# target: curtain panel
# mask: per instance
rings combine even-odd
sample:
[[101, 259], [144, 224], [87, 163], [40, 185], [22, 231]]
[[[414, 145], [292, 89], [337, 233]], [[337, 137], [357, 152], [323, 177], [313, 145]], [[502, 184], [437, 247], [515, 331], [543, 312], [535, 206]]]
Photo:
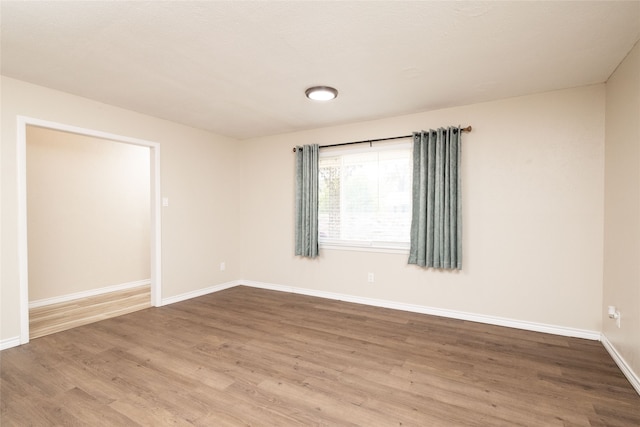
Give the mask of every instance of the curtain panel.
[[295, 247], [295, 255], [312, 258], [318, 257], [318, 164], [319, 146], [315, 144], [296, 147], [296, 193], [295, 198], [296, 210]]
[[410, 250], [408, 263], [426, 267], [442, 269], [462, 269], [462, 218], [460, 165], [461, 159], [461, 127], [451, 127], [414, 133], [413, 162], [412, 219], [410, 239]]

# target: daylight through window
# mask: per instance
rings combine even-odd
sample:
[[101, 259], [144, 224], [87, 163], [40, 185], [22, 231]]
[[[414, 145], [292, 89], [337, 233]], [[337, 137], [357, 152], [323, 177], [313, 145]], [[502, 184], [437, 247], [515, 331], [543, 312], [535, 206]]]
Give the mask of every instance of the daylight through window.
[[411, 181], [412, 177], [411, 164], [411, 143], [343, 151], [321, 151], [319, 162], [319, 244], [402, 249], [409, 247], [409, 235], [411, 223]]

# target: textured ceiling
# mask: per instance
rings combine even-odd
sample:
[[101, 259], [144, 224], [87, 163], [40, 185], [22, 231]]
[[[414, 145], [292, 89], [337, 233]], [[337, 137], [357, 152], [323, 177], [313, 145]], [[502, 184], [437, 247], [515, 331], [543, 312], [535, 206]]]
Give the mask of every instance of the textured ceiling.
[[[253, 2], [114, 2], [110, 1], [40, 2], [1, 1], [1, 74], [239, 139], [262, 136], [461, 105], [606, 81], [640, 36], [640, 1], [564, 2], [406, 2], [402, 1], [332, 2], [273, 1]], [[323, 104], [306, 100], [303, 90], [312, 85], [334, 85], [340, 92], [336, 100]]]

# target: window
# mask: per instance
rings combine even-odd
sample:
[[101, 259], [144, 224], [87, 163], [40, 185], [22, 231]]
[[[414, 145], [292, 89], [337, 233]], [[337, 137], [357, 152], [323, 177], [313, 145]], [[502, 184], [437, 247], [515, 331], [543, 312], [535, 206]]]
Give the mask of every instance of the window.
[[412, 158], [411, 144], [394, 144], [376, 147], [352, 150], [321, 150], [319, 162], [319, 244], [326, 246], [341, 246], [404, 249], [408, 249], [411, 222]]

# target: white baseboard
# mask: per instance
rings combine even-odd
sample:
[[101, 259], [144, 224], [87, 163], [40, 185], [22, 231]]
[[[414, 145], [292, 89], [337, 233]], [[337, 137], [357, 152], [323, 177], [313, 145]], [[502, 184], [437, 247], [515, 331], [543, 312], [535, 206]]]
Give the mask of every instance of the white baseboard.
[[151, 281], [150, 279], [141, 280], [89, 290], [45, 299], [36, 300], [29, 302], [29, 309], [60, 303], [71, 301], [78, 299], [96, 296], [112, 292], [131, 289], [141, 286], [149, 285]]
[[620, 354], [613, 345], [603, 333], [601, 336], [601, 341], [603, 345], [625, 376], [629, 381], [638, 394], [640, 395], [640, 378], [631, 368], [626, 361]]
[[241, 281], [237, 280], [217, 285], [192, 291], [171, 297], [163, 298], [162, 301], [162, 306], [198, 297], [212, 293], [217, 292], [237, 286], [241, 284]]
[[437, 308], [377, 299], [307, 289], [246, 280], [241, 280], [241, 284], [252, 287], [299, 294], [374, 306], [424, 314], [433, 315], [494, 325], [571, 337], [582, 338], [592, 340], [599, 340], [601, 335], [599, 332], [518, 320]]
[[[563, 336], [582, 338], [592, 340], [601, 340], [602, 336], [600, 332], [512, 319], [418, 305], [356, 296], [315, 290], [249, 280], [236, 280], [162, 299], [162, 306], [167, 305], [231, 288], [236, 286], [243, 285], [251, 287], [299, 294], [380, 307], [476, 322], [519, 329], [552, 334]], [[631, 375], [637, 390], [639, 381], [622, 358], [617, 357], [612, 354], [615, 360], [625, 364], [620, 367], [626, 375]], [[18, 338], [13, 338], [1, 342], [2, 348], [8, 348], [20, 344]], [[604, 342], [605, 346], [610, 352], [615, 351], [609, 342], [610, 350]]]
[[3, 350], [18, 346], [21, 344], [19, 335], [15, 337], [3, 340], [0, 341], [0, 351]]

